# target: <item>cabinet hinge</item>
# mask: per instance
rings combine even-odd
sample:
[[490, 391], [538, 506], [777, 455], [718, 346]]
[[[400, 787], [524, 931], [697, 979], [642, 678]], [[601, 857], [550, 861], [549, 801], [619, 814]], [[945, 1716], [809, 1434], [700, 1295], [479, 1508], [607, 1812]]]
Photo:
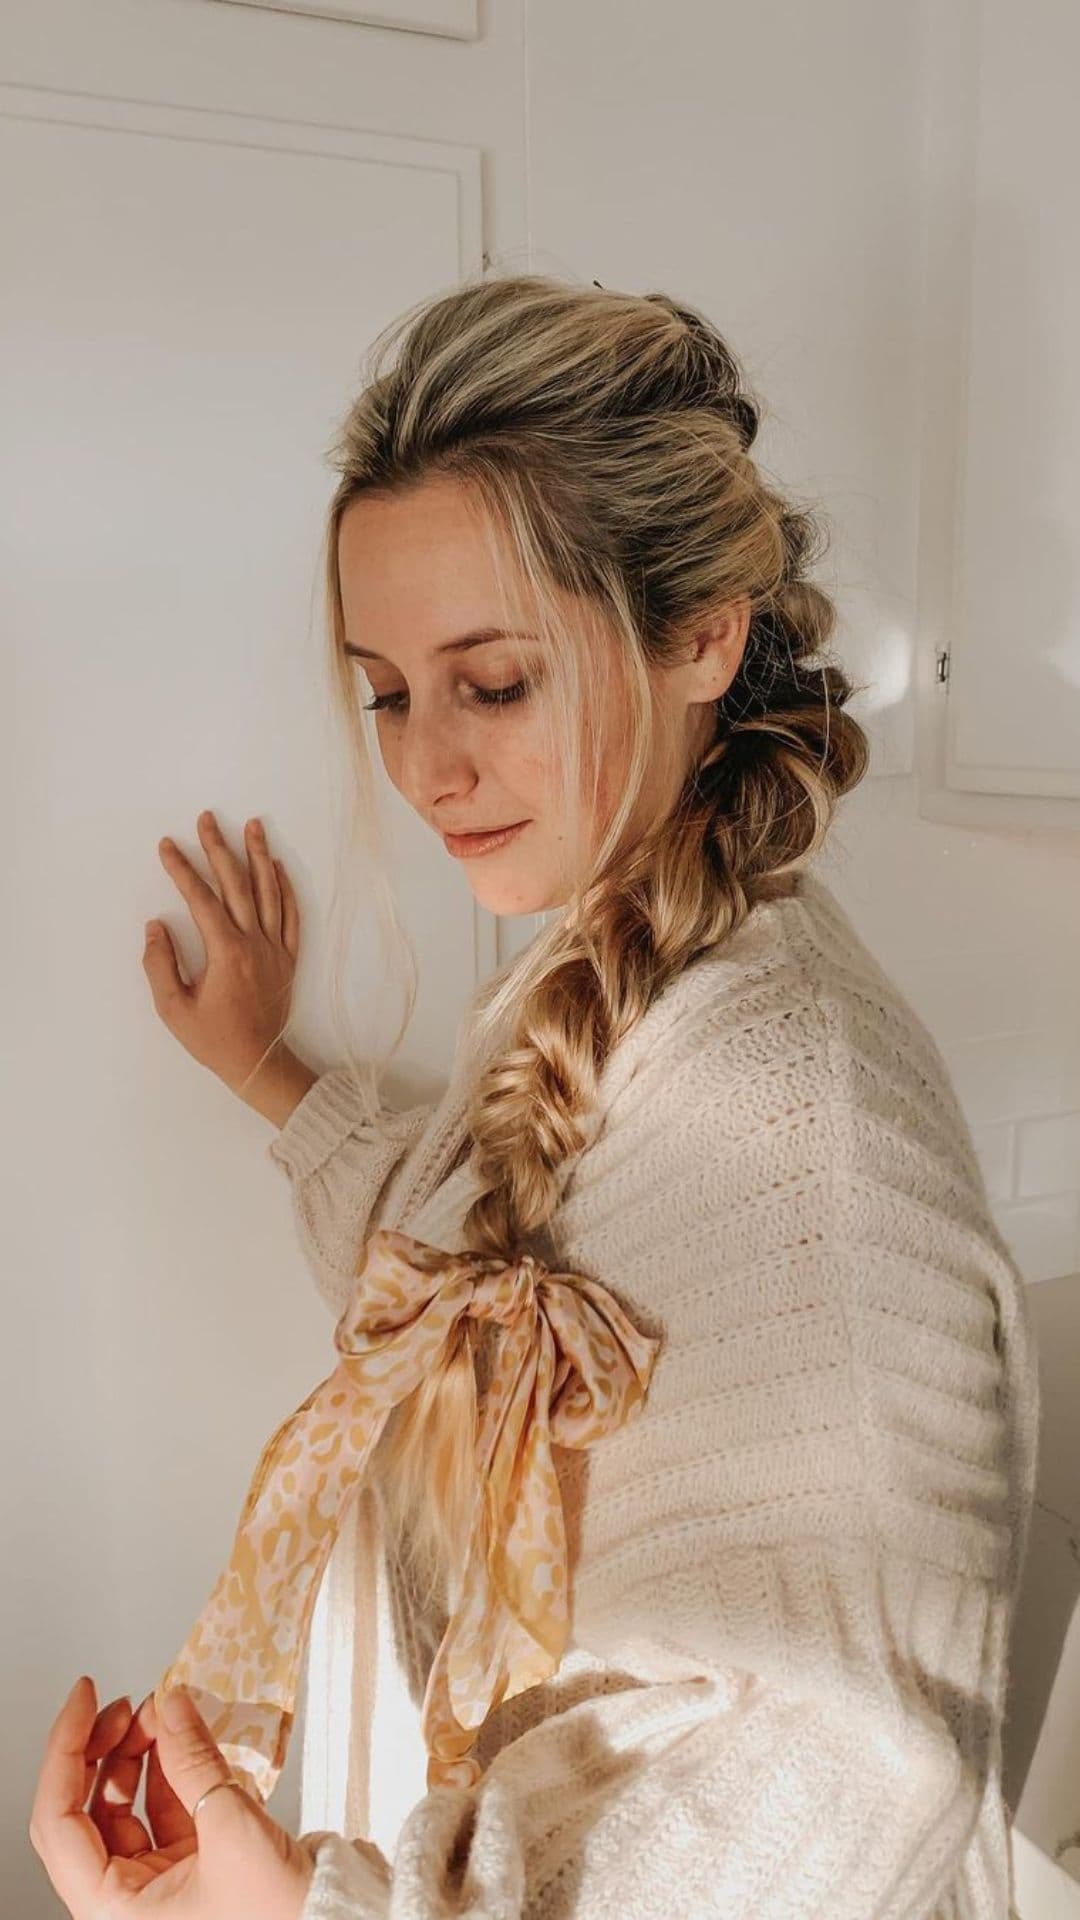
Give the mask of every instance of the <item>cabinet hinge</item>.
[[948, 649], [936, 651], [936, 679], [938, 683], [946, 683], [949, 678], [950, 655]]

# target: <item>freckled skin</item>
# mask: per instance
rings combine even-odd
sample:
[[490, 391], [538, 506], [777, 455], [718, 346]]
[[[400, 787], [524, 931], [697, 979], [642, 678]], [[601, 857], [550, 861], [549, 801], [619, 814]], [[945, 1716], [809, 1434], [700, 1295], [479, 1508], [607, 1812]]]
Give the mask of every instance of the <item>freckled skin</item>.
[[[400, 497], [360, 497], [344, 512], [337, 553], [347, 640], [384, 656], [353, 663], [364, 701], [388, 695], [394, 704], [376, 714], [377, 735], [386, 774], [403, 797], [435, 832], [528, 820], [530, 825], [502, 848], [459, 863], [477, 899], [497, 915], [524, 915], [560, 905], [568, 896], [570, 851], [558, 808], [556, 771], [545, 759], [539, 713], [543, 687], [515, 703], [483, 706], [474, 691], [505, 689], [542, 664], [544, 641], [501, 639], [456, 655], [436, 652], [441, 643], [482, 627], [509, 625], [531, 629], [524, 599], [506, 622], [484, 536], [468, 494], [459, 483], [441, 476]], [[713, 720], [710, 705], [732, 680], [745, 642], [748, 614], [738, 605], [697, 631], [698, 656], [652, 678], [663, 738], [672, 740], [671, 757], [659, 756], [642, 799], [642, 821], [673, 804], [686, 767], [700, 750]], [[597, 811], [587, 825], [594, 846], [622, 790], [626, 745], [616, 674], [603, 676], [603, 767]], [[585, 626], [591, 645], [611, 650], [619, 643], [587, 604], [560, 590], [562, 608]]]

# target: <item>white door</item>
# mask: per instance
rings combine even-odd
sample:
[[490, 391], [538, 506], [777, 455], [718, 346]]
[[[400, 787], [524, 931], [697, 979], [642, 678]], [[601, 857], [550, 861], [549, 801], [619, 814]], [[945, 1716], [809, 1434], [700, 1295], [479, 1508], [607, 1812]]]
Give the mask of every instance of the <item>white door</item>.
[[[8, 1389], [4, 1538], [19, 1545], [6, 1642], [20, 1651], [9, 1699], [11, 1750], [25, 1756], [2, 1809], [13, 1906], [29, 1920], [53, 1913], [56, 1901], [25, 1841], [26, 1816], [46, 1729], [78, 1673], [92, 1673], [102, 1702], [125, 1690], [137, 1701], [175, 1655], [221, 1568], [262, 1442], [333, 1364], [326, 1319], [290, 1234], [287, 1192], [265, 1154], [271, 1131], [183, 1053], [154, 1016], [141, 964], [143, 921], [162, 915], [178, 936], [191, 922], [156, 853], [169, 832], [205, 873], [194, 818], [211, 805], [235, 841], [248, 814], [261, 813], [294, 878], [307, 917], [295, 1040], [333, 1064], [323, 932], [343, 763], [333, 761], [318, 550], [334, 474], [325, 456], [375, 332], [408, 305], [483, 268], [481, 150], [499, 143], [481, 87], [503, 63], [498, 109], [517, 123], [518, 9], [482, 55], [469, 42], [472, 0], [431, 0], [431, 7], [369, 9], [381, 27], [205, 0], [133, 10], [121, 0], [14, 0], [0, 24], [2, 590], [8, 676], [6, 758], [17, 837], [8, 880], [11, 1172], [18, 1187], [7, 1342], [22, 1358]], [[475, 912], [464, 872], [382, 781], [402, 862], [401, 898], [420, 964], [421, 998], [404, 1056], [404, 1092], [420, 1098], [448, 1067], [461, 1005], [498, 956], [491, 916]], [[272, 1810], [295, 1826], [300, 1742], [296, 1738]], [[363, 1027], [363, 961], [350, 984]], [[203, 964], [194, 930], [182, 957]]]

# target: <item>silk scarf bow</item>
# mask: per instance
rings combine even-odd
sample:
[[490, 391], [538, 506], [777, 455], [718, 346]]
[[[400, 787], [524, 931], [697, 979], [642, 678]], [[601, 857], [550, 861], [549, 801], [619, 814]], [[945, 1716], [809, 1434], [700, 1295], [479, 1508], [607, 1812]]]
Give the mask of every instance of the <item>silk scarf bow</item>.
[[500, 1329], [481, 1418], [476, 1420], [477, 1487], [459, 1599], [431, 1668], [421, 1714], [429, 1784], [473, 1785], [481, 1771], [470, 1750], [490, 1709], [557, 1671], [569, 1634], [564, 1515], [550, 1444], [583, 1449], [641, 1412], [661, 1342], [639, 1332], [604, 1285], [586, 1277], [550, 1271], [528, 1253], [509, 1266], [499, 1256], [469, 1251], [451, 1254], [396, 1230], [380, 1229], [368, 1237], [361, 1252], [354, 1291], [334, 1331], [340, 1364], [274, 1432], [263, 1449], [238, 1523], [230, 1558], [179, 1655], [154, 1689], [157, 1706], [169, 1685], [185, 1684], [237, 1779], [265, 1802], [284, 1764], [311, 1615], [332, 1547], [391, 1409], [446, 1360], [462, 1317], [496, 1321]]

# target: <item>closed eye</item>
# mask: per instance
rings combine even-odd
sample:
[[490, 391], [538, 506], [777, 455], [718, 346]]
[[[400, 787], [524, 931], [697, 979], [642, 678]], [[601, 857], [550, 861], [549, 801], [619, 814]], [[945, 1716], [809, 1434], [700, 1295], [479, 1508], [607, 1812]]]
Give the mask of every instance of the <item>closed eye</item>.
[[[523, 678], [507, 687], [494, 689], [471, 686], [470, 695], [476, 705], [487, 707], [498, 707], [514, 703], [524, 696], [528, 688], [528, 682]], [[401, 712], [400, 702], [408, 696], [401, 693], [379, 695], [363, 706], [363, 711], [375, 711]]]

